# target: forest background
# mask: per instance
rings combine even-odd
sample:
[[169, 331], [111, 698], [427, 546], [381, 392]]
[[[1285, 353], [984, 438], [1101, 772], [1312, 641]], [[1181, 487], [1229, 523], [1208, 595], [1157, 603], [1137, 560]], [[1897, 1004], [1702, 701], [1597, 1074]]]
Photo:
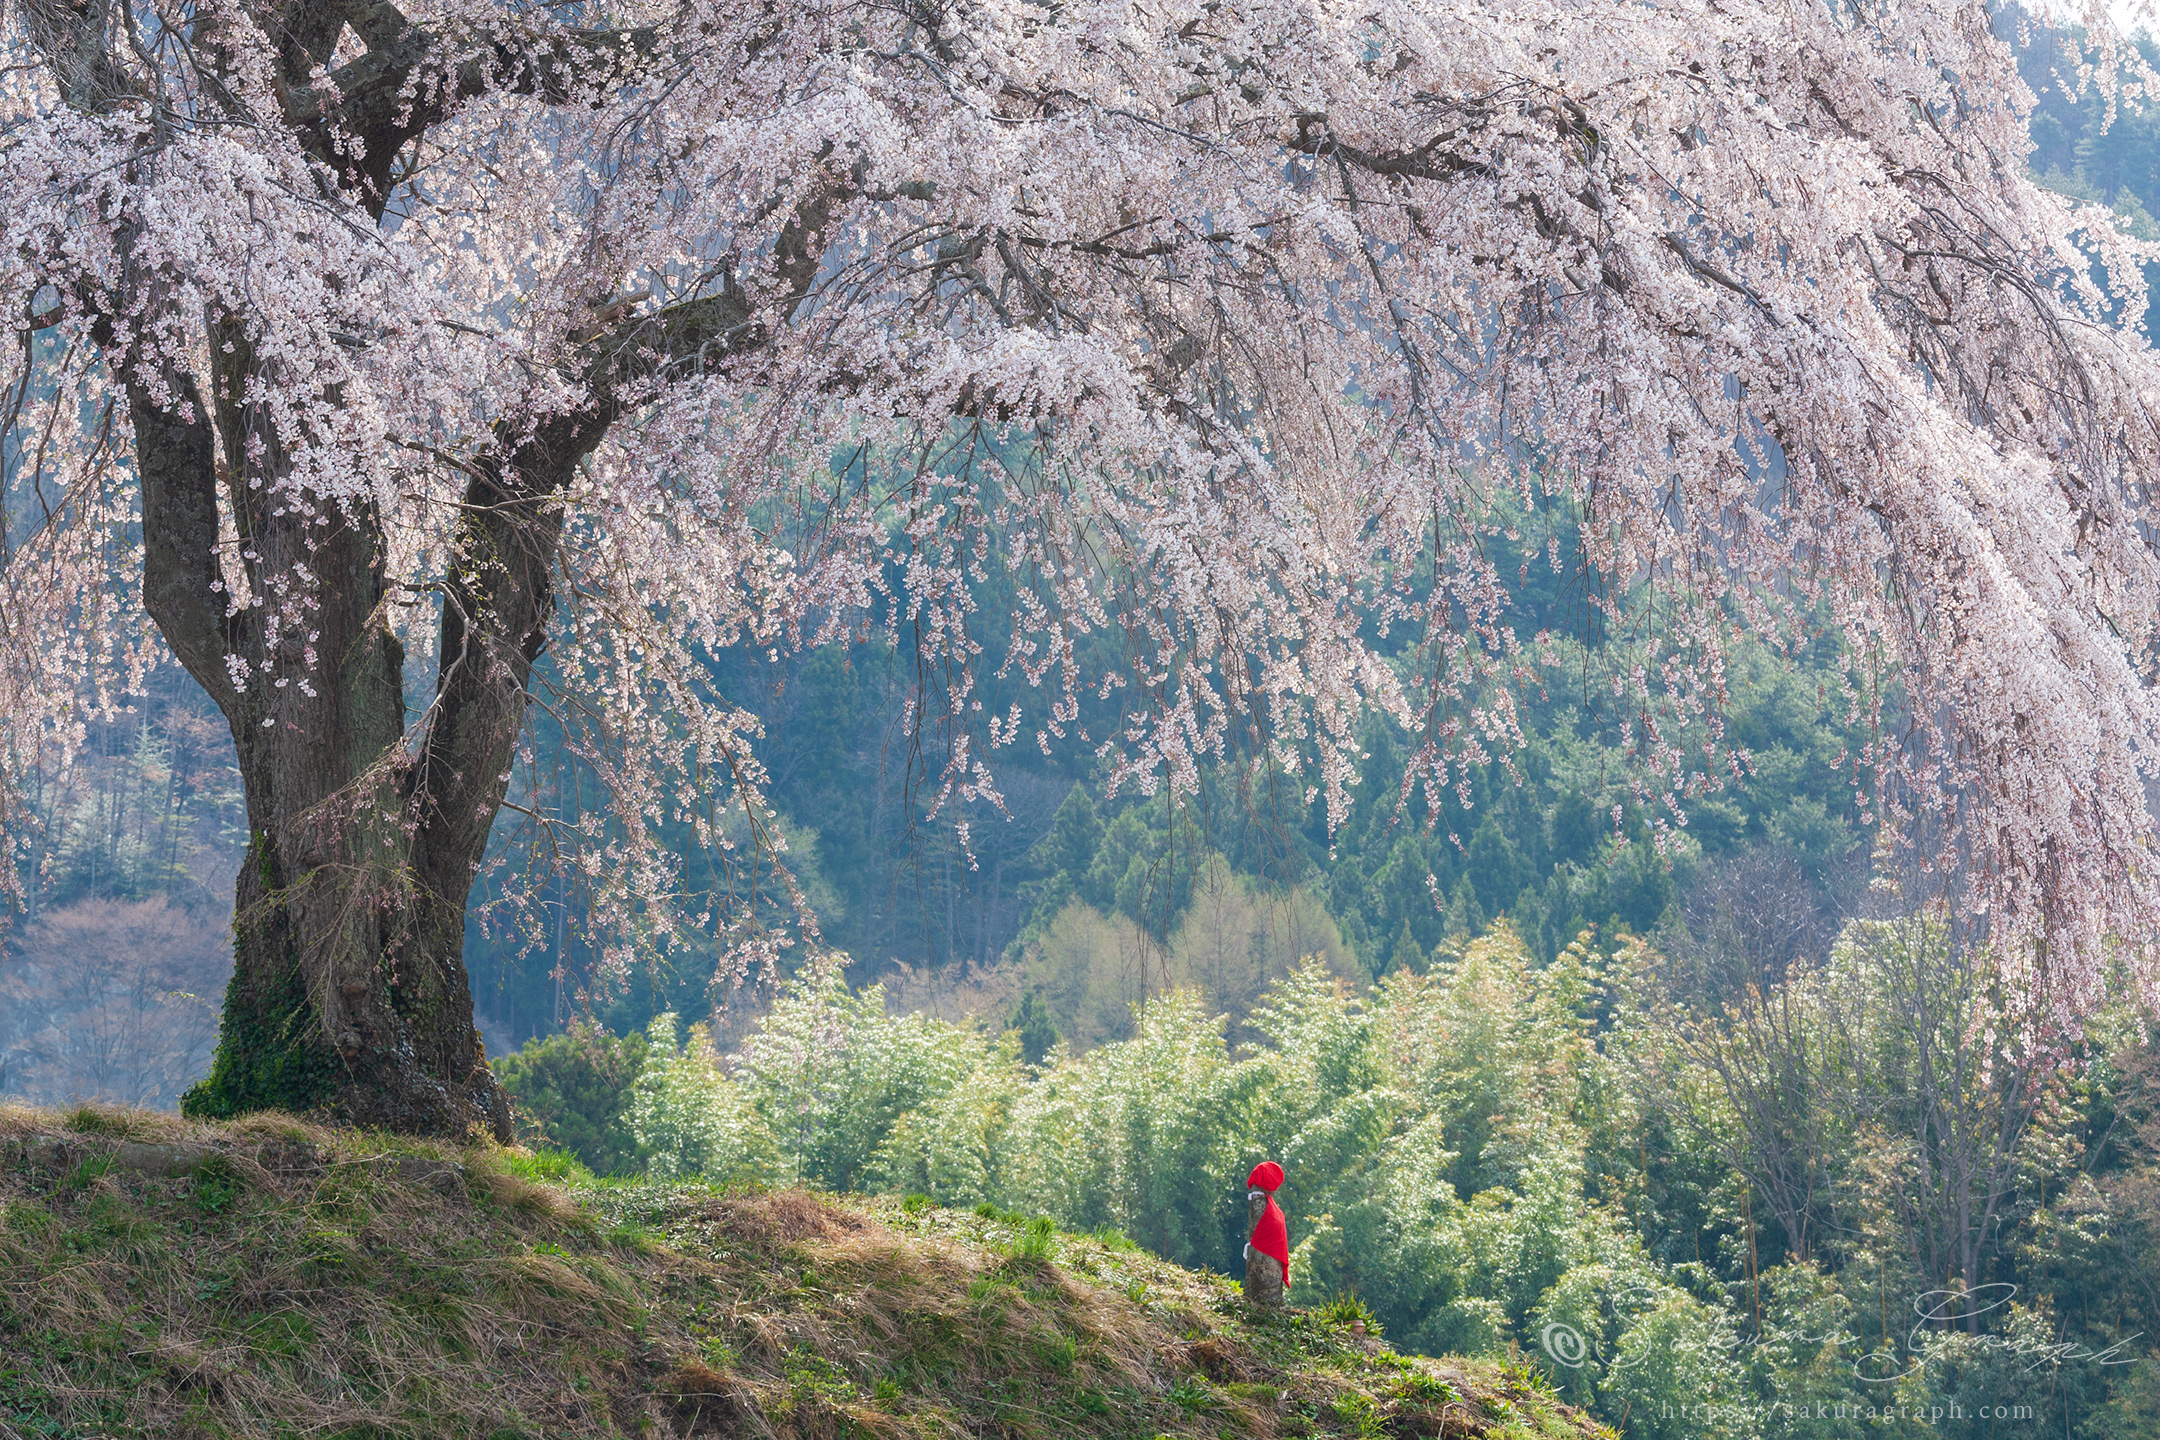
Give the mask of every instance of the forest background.
[[[1525, 746], [1428, 811], [1405, 804], [1405, 738], [1374, 724], [1350, 821], [1335, 831], [1295, 778], [1263, 764], [1224, 768], [1184, 807], [1104, 781], [1085, 742], [1001, 761], [1002, 807], [933, 808], [938, 741], [907, 722], [935, 678], [879, 639], [797, 655], [714, 654], [715, 680], [761, 715], [778, 830], [822, 931], [777, 983], [721, 985], [711, 964], [657, 961], [603, 992], [572, 892], [509, 924], [479, 887], [466, 946], [482, 1030], [532, 1140], [599, 1174], [645, 1173], [903, 1192], [1116, 1230], [1182, 1263], [1235, 1269], [1243, 1171], [1264, 1155], [1288, 1166], [1295, 1299], [1358, 1305], [1401, 1346], [1436, 1353], [1523, 1352], [1565, 1393], [1630, 1436], [2048, 1435], [2113, 1440], [2160, 1435], [2160, 1079], [2150, 1015], [2104, 1012], [2069, 1055], [2027, 1056], [1989, 1026], [1997, 1001], [1989, 957], [1961, 953], [1881, 871], [1856, 789], [1861, 745], [1834, 632], [1799, 654], [1744, 645], [1732, 657], [1726, 737], [1746, 764], [1672, 828], [1640, 781], [1609, 681], [1607, 615], [1583, 589], [1568, 515], [1518, 516], [1516, 629], [1543, 633]], [[0, 952], [0, 1094], [51, 1104], [89, 1096], [168, 1106], [208, 1067], [228, 953], [231, 879], [247, 837], [229, 736], [208, 699], [167, 666], [127, 717], [94, 732], [89, 762], [32, 798], [48, 843], [20, 860], [28, 903]], [[2082, 38], [2002, 12], [2035, 94], [2033, 173], [2055, 190], [2115, 209], [2144, 239], [2160, 238], [2160, 113], [2074, 93]], [[541, 717], [522, 793], [591, 783]], [[993, 578], [976, 598], [993, 649], [1004, 603]], [[514, 871], [531, 839], [505, 824], [494, 865]], [[687, 833], [674, 837], [690, 889], [711, 882]], [[1109, 695], [1078, 726], [1099, 736], [1119, 712]]]

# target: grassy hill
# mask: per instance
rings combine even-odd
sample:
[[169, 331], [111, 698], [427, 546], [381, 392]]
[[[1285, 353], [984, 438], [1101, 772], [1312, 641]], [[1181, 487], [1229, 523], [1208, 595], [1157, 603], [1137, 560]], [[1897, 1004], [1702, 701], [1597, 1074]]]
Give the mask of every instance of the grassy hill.
[[433, 1437], [684, 1436], [1434, 1436], [1580, 1440], [1608, 1433], [1552, 1400], [1526, 1367], [1402, 1358], [1364, 1334], [1353, 1307], [1254, 1317], [1225, 1278], [1182, 1271], [1109, 1236], [1057, 1234], [1045, 1220], [945, 1210], [923, 1202], [598, 1183], [561, 1176], [562, 1163], [516, 1150], [464, 1149], [318, 1128], [278, 1115], [207, 1126], [149, 1112], [84, 1107], [67, 1114], [0, 1108], [0, 1437], [66, 1435]]

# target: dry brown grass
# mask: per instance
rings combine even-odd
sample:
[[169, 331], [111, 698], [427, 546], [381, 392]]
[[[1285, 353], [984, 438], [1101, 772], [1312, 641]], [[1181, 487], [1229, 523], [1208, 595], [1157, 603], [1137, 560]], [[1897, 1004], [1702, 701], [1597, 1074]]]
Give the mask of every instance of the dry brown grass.
[[[580, 1259], [535, 1250], [591, 1228], [573, 1202], [493, 1166], [491, 1157], [334, 1131], [285, 1117], [256, 1117], [228, 1126], [197, 1125], [152, 1112], [84, 1106], [63, 1115], [0, 1111], [1, 1131], [15, 1146], [0, 1172], [0, 1343], [11, 1358], [0, 1386], [0, 1416], [68, 1424], [83, 1433], [436, 1435], [499, 1419], [515, 1429], [521, 1416], [573, 1422], [569, 1433], [607, 1433], [614, 1422], [572, 1385], [574, 1404], [560, 1400], [565, 1371], [598, 1370], [621, 1352], [632, 1287], [598, 1254]], [[155, 1174], [114, 1163], [176, 1151], [208, 1155], [184, 1174]]]
[[502, 1167], [500, 1159], [492, 1154], [479, 1153], [474, 1156], [471, 1171], [473, 1179], [484, 1188], [496, 1204], [544, 1224], [575, 1229], [591, 1229], [591, 1219], [566, 1192], [559, 1187], [536, 1183]]
[[[389, 1437], [687, 1436], [840, 1437], [1155, 1435], [1485, 1434], [1471, 1379], [1457, 1375], [1460, 1402], [1433, 1401], [1433, 1374], [1306, 1316], [1254, 1322], [1225, 1284], [1086, 1238], [1060, 1237], [1046, 1254], [1014, 1244], [1006, 1221], [799, 1193], [723, 1194], [692, 1188], [594, 1186], [571, 1192], [534, 1180], [532, 1156], [335, 1131], [279, 1115], [214, 1126], [103, 1106], [62, 1113], [0, 1107], [0, 1438], [34, 1424], [78, 1435]], [[1549, 1406], [1536, 1433], [1582, 1437], [1590, 1432]]]

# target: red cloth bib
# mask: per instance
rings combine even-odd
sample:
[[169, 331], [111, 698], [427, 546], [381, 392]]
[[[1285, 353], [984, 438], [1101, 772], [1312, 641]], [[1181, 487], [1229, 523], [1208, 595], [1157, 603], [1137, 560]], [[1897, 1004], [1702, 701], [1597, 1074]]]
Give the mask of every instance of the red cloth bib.
[[1268, 1198], [1265, 1210], [1252, 1232], [1250, 1243], [1254, 1249], [1277, 1260], [1282, 1267], [1285, 1289], [1289, 1287], [1289, 1254], [1286, 1217], [1273, 1198], [1273, 1192], [1283, 1184], [1284, 1174], [1280, 1166], [1274, 1162], [1263, 1162], [1253, 1170], [1247, 1181], [1248, 1188], [1268, 1192]]

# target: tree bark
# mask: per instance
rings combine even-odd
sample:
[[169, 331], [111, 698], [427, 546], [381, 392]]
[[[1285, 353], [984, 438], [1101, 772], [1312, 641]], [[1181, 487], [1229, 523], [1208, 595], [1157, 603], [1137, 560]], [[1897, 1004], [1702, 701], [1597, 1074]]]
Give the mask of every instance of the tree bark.
[[[462, 958], [464, 909], [522, 716], [524, 685], [545, 621], [555, 522], [536, 504], [501, 506], [461, 531], [460, 581], [445, 588], [445, 686], [416, 747], [408, 746], [402, 648], [391, 626], [382, 527], [367, 506], [325, 504], [312, 514], [274, 484], [283, 458], [276, 439], [245, 406], [221, 398], [209, 417], [161, 412], [137, 388], [132, 407], [145, 492], [146, 603], [176, 655], [219, 704], [234, 734], [252, 836], [236, 888], [234, 969], [214, 1069], [183, 1101], [189, 1114], [227, 1116], [264, 1108], [310, 1111], [405, 1132], [462, 1135], [476, 1129], [510, 1139], [507, 1107], [486, 1065]], [[231, 515], [253, 604], [218, 606], [217, 491], [222, 474]], [[256, 360], [236, 325], [222, 328], [211, 393], [238, 396]]]
[[[281, 438], [243, 398], [260, 375], [243, 322], [213, 323], [209, 374], [144, 373], [103, 316], [96, 331], [114, 375], [126, 382], [143, 503], [145, 607], [174, 654], [220, 706], [234, 737], [251, 832], [235, 895], [234, 964], [213, 1071], [183, 1099], [187, 1113], [222, 1117], [274, 1107], [414, 1133], [510, 1137], [508, 1109], [485, 1061], [462, 955], [466, 901], [503, 796], [533, 663], [545, 635], [561, 520], [547, 502], [605, 429], [606, 415], [573, 416], [474, 468], [453, 564], [444, 582], [440, 689], [418, 734], [408, 737], [403, 654], [391, 622], [382, 524], [369, 507], [293, 492]], [[401, 147], [470, 97], [495, 87], [564, 98], [578, 75], [622, 75], [650, 54], [653, 31], [567, 32], [547, 50], [485, 50], [415, 102], [405, 84], [437, 42], [382, 0], [283, 0], [255, 16], [277, 43], [290, 117], [331, 174], [348, 175], [354, 207], [380, 220]], [[117, 40], [108, 10], [68, 0], [38, 35], [71, 106], [102, 112], [121, 91], [93, 61]], [[339, 72], [334, 104], [304, 88], [349, 23], [369, 48]], [[214, 70], [228, 61], [216, 20], [198, 27], [198, 52]], [[337, 132], [364, 137], [366, 160], [357, 169], [340, 167]], [[156, 275], [132, 274], [126, 291], [149, 309], [161, 304]], [[237, 537], [235, 554], [219, 560], [221, 498]]]

